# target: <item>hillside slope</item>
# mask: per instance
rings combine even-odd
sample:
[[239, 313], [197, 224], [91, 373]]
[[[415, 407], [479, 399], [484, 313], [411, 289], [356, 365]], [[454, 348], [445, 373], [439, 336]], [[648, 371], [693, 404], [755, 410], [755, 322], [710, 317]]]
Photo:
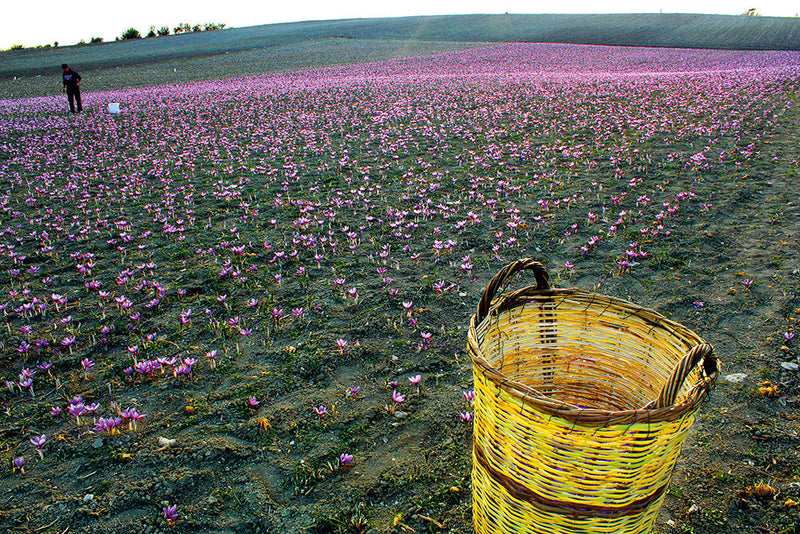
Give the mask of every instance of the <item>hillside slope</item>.
[[58, 65], [65, 61], [78, 65], [83, 69], [96, 69], [125, 65], [155, 63], [181, 58], [211, 56], [246, 50], [286, 47], [298, 43], [330, 38], [475, 42], [552, 42], [633, 46], [762, 50], [773, 49], [800, 50], [800, 18], [759, 17], [685, 14], [549, 14], [545, 15], [462, 15], [302, 22], [256, 26], [138, 40], [56, 48], [24, 49], [0, 53], [0, 78], [49, 74]]

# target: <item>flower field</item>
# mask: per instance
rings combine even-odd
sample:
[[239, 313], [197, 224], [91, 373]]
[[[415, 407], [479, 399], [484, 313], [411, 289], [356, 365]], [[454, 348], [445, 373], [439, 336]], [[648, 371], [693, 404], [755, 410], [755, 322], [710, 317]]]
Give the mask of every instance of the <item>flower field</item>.
[[[504, 264], [527, 256], [543, 261], [557, 287], [574, 286], [632, 300], [684, 323], [716, 346], [725, 375], [700, 414], [674, 476], [658, 528], [664, 532], [795, 532], [800, 524], [796, 410], [798, 386], [794, 334], [799, 328], [798, 193], [800, 53], [681, 50], [567, 45], [508, 44], [439, 55], [243, 78], [84, 94], [85, 114], [69, 115], [62, 96], [0, 101], [0, 235], [1, 325], [0, 526], [18, 532], [472, 532], [470, 491], [472, 388], [465, 333], [484, 286]], [[108, 102], [120, 102], [121, 114], [107, 113]], [[759, 481], [781, 492], [765, 496]]]

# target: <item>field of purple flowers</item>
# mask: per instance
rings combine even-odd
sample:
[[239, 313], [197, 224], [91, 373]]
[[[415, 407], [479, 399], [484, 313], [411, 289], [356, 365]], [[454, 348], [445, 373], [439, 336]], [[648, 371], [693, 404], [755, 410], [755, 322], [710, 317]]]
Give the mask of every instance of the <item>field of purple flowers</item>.
[[[11, 532], [340, 532], [471, 532], [471, 369], [465, 348], [468, 323], [487, 281], [506, 263], [527, 256], [544, 262], [556, 287], [574, 286], [632, 300], [684, 323], [716, 346], [724, 376], [699, 416], [675, 473], [658, 527], [661, 532], [800, 532], [796, 332], [799, 328], [798, 195], [800, 53], [646, 49], [567, 45], [514, 44], [369, 64], [84, 95], [86, 112], [70, 116], [62, 96], [0, 101], [0, 282], [0, 385], [0, 525]], [[120, 102], [121, 114], [108, 114], [108, 102]]]

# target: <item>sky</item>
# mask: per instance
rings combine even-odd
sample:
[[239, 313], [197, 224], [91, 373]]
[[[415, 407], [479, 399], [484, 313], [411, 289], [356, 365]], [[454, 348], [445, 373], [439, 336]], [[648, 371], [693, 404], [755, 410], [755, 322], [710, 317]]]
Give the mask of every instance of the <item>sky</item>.
[[0, 19], [0, 51], [17, 44], [29, 47], [57, 42], [62, 46], [97, 37], [111, 42], [128, 28], [134, 27], [145, 36], [150, 26], [173, 28], [183, 21], [191, 24], [224, 23], [229, 27], [241, 27], [284, 22], [360, 18], [481, 13], [677, 13], [696, 13], [738, 15], [753, 7], [763, 16], [796, 17], [800, 12], [800, 3], [796, 0], [603, 0], [561, 0], [555, 2], [536, 0], [401, 0], [397, 1], [363, 0], [268, 0], [256, 3], [251, 0], [136, 0], [129, 2], [113, 2], [97, 0], [12, 0], [3, 9], [3, 15]]

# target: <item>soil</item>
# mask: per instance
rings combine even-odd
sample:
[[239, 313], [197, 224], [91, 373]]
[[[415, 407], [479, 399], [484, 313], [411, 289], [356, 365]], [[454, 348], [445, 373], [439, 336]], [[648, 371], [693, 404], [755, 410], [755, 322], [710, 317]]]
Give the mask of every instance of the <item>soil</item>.
[[[723, 367], [715, 388], [700, 410], [673, 475], [655, 531], [721, 533], [800, 532], [797, 340], [800, 320], [798, 88], [796, 76], [762, 93], [720, 103], [721, 115], [703, 116], [719, 96], [700, 91], [692, 103], [672, 103], [675, 124], [735, 119], [736, 126], [706, 134], [668, 129], [653, 137], [636, 128], [641, 101], [611, 82], [571, 103], [596, 118], [621, 108], [632, 115], [584, 156], [571, 157], [595, 134], [570, 130], [542, 96], [514, 96], [513, 111], [534, 107], [544, 121], [535, 127], [501, 108], [525, 81], [457, 84], [414, 82], [382, 92], [363, 84], [279, 90], [265, 98], [258, 88], [169, 90], [151, 103], [133, 98], [112, 118], [91, 92], [83, 116], [67, 116], [59, 99], [16, 110], [6, 100], [0, 119], [11, 133], [0, 148], [4, 187], [2, 219], [3, 351], [0, 432], [0, 526], [10, 532], [61, 533], [197, 532], [254, 533], [472, 532], [471, 457], [472, 425], [461, 416], [473, 410], [464, 393], [472, 390], [472, 366], [465, 347], [469, 320], [487, 283], [508, 261], [529, 256], [544, 262], [556, 287], [572, 286], [630, 300], [686, 325], [714, 345]], [[147, 416], [104, 431], [101, 422], [133, 407]], [[78, 417], [68, 414], [77, 397], [99, 408]], [[625, 249], [648, 252], [626, 268]], [[543, 82], [542, 91], [567, 91], [566, 82]], [[511, 146], [534, 148], [527, 159], [508, 152]], [[24, 369], [35, 370], [31, 389], [20, 384]], [[389, 118], [374, 114], [389, 103], [397, 106]], [[596, 234], [601, 240], [584, 254], [579, 248]], [[663, 221], [659, 232], [641, 233], [652, 221]], [[369, 137], [379, 120], [386, 137]], [[709, 159], [702, 166], [690, 158], [700, 151]], [[45, 434], [40, 456], [31, 439]], [[607, 228], [624, 209], [617, 232]], [[534, 283], [523, 275], [515, 287]], [[163, 510], [176, 504], [174, 520]]]

